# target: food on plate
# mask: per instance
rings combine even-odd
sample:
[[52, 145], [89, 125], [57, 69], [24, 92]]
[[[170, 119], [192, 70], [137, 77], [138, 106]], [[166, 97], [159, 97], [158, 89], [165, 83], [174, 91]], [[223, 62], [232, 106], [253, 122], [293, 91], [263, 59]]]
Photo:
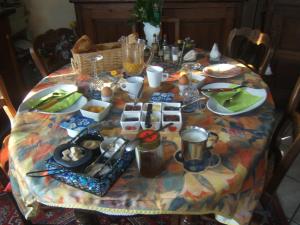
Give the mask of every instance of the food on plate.
[[83, 157], [84, 157], [84, 153], [83, 153], [81, 148], [79, 147], [72, 146], [72, 147], [69, 148], [71, 149], [67, 149], [63, 151], [62, 152], [62, 159], [66, 161], [77, 161]]
[[100, 113], [105, 110], [105, 107], [100, 106], [96, 106], [90, 105], [92, 106], [88, 106], [84, 108], [84, 110], [95, 113]]
[[182, 75], [179, 79], [179, 84], [182, 85], [187, 85], [189, 82], [189, 80], [187, 76], [186, 75]]
[[103, 87], [101, 91], [101, 95], [107, 97], [108, 97], [112, 96], [113, 92], [111, 88], [109, 87]]
[[225, 76], [236, 75], [242, 73], [242, 68], [238, 66], [229, 64], [218, 64], [220, 65], [215, 65], [208, 67], [207, 66], [204, 70], [205, 73], [209, 75], [220, 76]]
[[93, 150], [91, 149], [96, 149], [100, 147], [101, 142], [97, 140], [85, 140], [81, 142], [80, 145], [85, 148], [88, 149]]

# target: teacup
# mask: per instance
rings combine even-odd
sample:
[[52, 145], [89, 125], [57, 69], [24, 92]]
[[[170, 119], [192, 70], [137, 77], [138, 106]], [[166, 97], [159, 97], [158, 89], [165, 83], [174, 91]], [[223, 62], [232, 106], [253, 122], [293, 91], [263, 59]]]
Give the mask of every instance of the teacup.
[[139, 92], [139, 91], [143, 84], [144, 78], [136, 76], [132, 76], [132, 77], [127, 78], [125, 83], [121, 84], [120, 88], [124, 91], [128, 92], [129, 97], [133, 99], [134, 99], [139, 96], [137, 96]]
[[[198, 171], [202, 169], [198, 167], [207, 163], [206, 161], [210, 160], [209, 156], [211, 156], [209, 149], [211, 149], [213, 146], [218, 140], [218, 135], [212, 132], [208, 131], [203, 128], [202, 128], [195, 126], [189, 126], [184, 130], [180, 132], [180, 134], [182, 141], [182, 147], [181, 152], [183, 164], [185, 168], [191, 171]], [[215, 138], [214, 142], [210, 145], [207, 144], [208, 140], [210, 136], [214, 136]]]
[[163, 68], [159, 66], [148, 66], [146, 70], [147, 74], [148, 82], [150, 87], [152, 88], [156, 88], [160, 86], [161, 82], [167, 79], [168, 75], [167, 73], [163, 73]]

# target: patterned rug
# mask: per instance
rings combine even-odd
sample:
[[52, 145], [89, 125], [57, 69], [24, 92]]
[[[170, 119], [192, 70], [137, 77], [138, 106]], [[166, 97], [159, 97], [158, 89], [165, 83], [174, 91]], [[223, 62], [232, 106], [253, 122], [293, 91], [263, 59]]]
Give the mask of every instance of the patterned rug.
[[15, 204], [10, 195], [6, 193], [0, 193], [0, 225], [24, 225], [20, 212], [16, 209]]

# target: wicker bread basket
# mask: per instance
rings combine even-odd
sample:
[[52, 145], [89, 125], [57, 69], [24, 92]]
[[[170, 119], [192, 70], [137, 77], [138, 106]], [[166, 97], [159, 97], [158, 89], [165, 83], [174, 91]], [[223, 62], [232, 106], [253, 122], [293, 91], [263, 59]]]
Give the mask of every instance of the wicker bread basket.
[[72, 51], [73, 58], [72, 58], [71, 62], [73, 69], [80, 73], [89, 74], [91, 74], [92, 70], [92, 60], [90, 60], [98, 55], [102, 55], [103, 59], [98, 62], [97, 63], [97, 72], [104, 71], [109, 71], [118, 69], [122, 68], [122, 61], [121, 44], [117, 42], [114, 42], [110, 43], [96, 44], [97, 51], [85, 53], [75, 53]]

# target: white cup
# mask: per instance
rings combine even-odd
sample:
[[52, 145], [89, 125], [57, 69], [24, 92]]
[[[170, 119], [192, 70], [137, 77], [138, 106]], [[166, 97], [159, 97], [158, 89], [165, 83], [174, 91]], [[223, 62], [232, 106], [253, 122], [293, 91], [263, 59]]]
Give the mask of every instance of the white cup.
[[122, 90], [128, 92], [129, 97], [133, 99], [135, 99], [137, 96], [140, 89], [143, 84], [144, 78], [136, 76], [132, 76], [132, 77], [127, 78], [125, 83], [121, 84], [120, 87]]
[[159, 66], [148, 66], [146, 70], [147, 74], [148, 82], [150, 87], [152, 88], [156, 88], [160, 86], [161, 82], [167, 79], [168, 75], [167, 73], [163, 73], [163, 68]]

